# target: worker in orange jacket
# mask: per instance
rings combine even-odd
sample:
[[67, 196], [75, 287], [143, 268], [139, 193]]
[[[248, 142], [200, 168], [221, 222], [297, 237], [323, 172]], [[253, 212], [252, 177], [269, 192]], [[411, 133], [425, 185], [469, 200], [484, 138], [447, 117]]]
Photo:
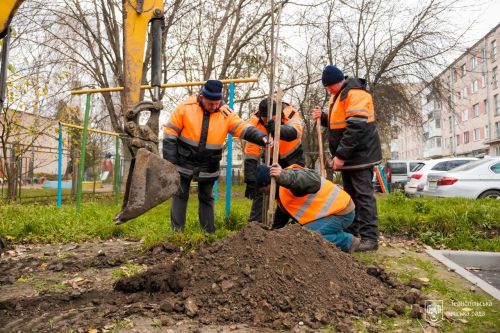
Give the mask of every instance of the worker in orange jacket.
[[214, 209], [213, 186], [220, 173], [220, 162], [225, 141], [228, 133], [240, 138], [259, 145], [266, 145], [266, 134], [245, 122], [224, 103], [222, 94], [223, 86], [222, 82], [217, 80], [208, 80], [202, 88], [201, 93], [190, 97], [179, 105], [172, 113], [167, 123], [164, 127], [163, 150], [163, 157], [175, 165], [181, 176], [179, 191], [174, 195], [170, 215], [173, 230], [183, 230], [185, 225], [186, 212], [191, 180], [198, 181], [199, 217], [200, 225], [203, 230], [210, 233], [215, 232], [214, 217]]
[[344, 188], [352, 197], [356, 206], [356, 217], [349, 231], [355, 235], [361, 235], [361, 243], [358, 251], [378, 250], [378, 223], [377, 210], [372, 182], [373, 176], [373, 166], [380, 163], [382, 156], [380, 141], [376, 124], [373, 100], [371, 94], [367, 89], [366, 81], [362, 79], [346, 77], [337, 66], [329, 65], [324, 68], [322, 76], [322, 83], [332, 95], [329, 102], [328, 112], [324, 112], [318, 107], [312, 110], [313, 119], [321, 118], [321, 124], [329, 128], [329, 144], [331, 153], [333, 156], [332, 169], [341, 171]]
[[321, 234], [324, 238], [338, 246], [342, 251], [351, 252], [356, 251], [360, 243], [358, 239], [344, 230], [353, 222], [355, 215], [355, 206], [350, 196], [340, 187], [328, 180], [319, 176], [314, 170], [306, 169], [298, 165], [292, 165], [283, 170], [277, 163], [269, 167], [262, 165], [258, 166], [256, 174], [257, 185], [261, 191], [268, 193], [270, 189], [271, 177], [275, 178], [278, 186], [276, 196], [278, 206], [281, 211], [308, 229]]
[[[301, 138], [303, 131], [303, 121], [299, 112], [287, 103], [282, 103], [282, 116], [280, 130], [279, 159], [278, 163], [285, 168], [293, 164], [305, 166], [305, 161]], [[255, 183], [256, 179], [255, 173], [259, 162], [264, 160], [264, 152], [259, 145], [247, 143], [244, 149], [244, 171], [246, 187], [245, 196], [253, 200], [251, 209], [248, 221], [262, 222], [262, 216], [263, 196], [261, 192], [257, 190]], [[262, 131], [274, 135], [276, 102], [273, 99], [273, 116], [268, 122], [268, 109], [269, 99], [265, 98], [259, 104], [258, 111], [252, 115], [248, 122]], [[279, 228], [285, 225], [288, 218], [282, 215], [277, 210], [275, 221], [274, 228]]]

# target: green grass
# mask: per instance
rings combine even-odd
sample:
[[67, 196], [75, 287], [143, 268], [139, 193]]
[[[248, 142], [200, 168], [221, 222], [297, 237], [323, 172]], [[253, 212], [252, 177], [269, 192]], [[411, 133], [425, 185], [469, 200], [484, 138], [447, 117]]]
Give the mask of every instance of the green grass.
[[476, 200], [456, 198], [408, 198], [399, 193], [377, 199], [378, 207], [380, 230], [388, 234], [394, 234], [405, 235], [419, 240], [431, 246], [442, 244], [450, 248], [456, 249], [500, 251], [500, 238], [497, 234], [500, 230], [500, 206], [499, 201], [491, 199], [485, 200]]
[[[444, 268], [412, 252], [408, 253], [404, 256], [394, 256], [382, 251], [374, 253], [357, 253], [355, 257], [368, 264], [376, 262], [385, 266], [387, 270], [396, 275], [401, 282], [408, 283], [412, 277], [425, 277], [429, 279], [429, 283], [423, 287], [423, 293], [431, 299], [442, 300], [445, 312], [460, 313], [468, 314], [465, 306], [457, 306], [457, 301], [463, 304], [487, 304], [487, 306], [471, 306], [475, 316], [462, 317], [468, 322], [464, 323], [457, 320], [461, 318], [454, 314], [454, 321], [444, 320], [439, 323], [439, 332], [498, 332], [500, 328], [500, 302], [482, 292], [470, 290], [464, 281], [455, 276], [453, 280], [443, 274], [454, 275], [450, 273], [443, 273]], [[416, 320], [410, 318], [407, 312], [402, 318], [396, 319], [384, 317], [380, 326], [383, 331], [391, 332], [401, 328], [403, 332], [421, 331], [421, 324]]]
[[[121, 226], [115, 226], [111, 220], [120, 209], [119, 205], [112, 203], [112, 198], [92, 199], [83, 203], [80, 216], [75, 213], [74, 203], [68, 201], [58, 210], [55, 205], [47, 206], [32, 204], [1, 204], [0, 209], [0, 235], [16, 242], [26, 241], [37, 242], [64, 242], [114, 238], [119, 237], [134, 239], [144, 239], [147, 247], [167, 239], [176, 245], [190, 248], [219, 239], [240, 228], [244, 225], [250, 210], [251, 202], [243, 197], [244, 186], [233, 186], [231, 216], [227, 222], [225, 218], [225, 187], [223, 183], [219, 187], [219, 200], [216, 205], [216, 221], [217, 231], [213, 236], [200, 232], [198, 218], [198, 201], [195, 193], [191, 194], [187, 215], [187, 225], [184, 233], [173, 233], [170, 228], [169, 214], [170, 208], [170, 200], [140, 217]], [[397, 193], [377, 198], [380, 226], [380, 230], [389, 235], [403, 235], [417, 239], [431, 246], [443, 245], [456, 249], [500, 251], [500, 206], [496, 200], [443, 199], [429, 198], [408, 198], [401, 194]]]
[[77, 214], [73, 204], [65, 204], [59, 209], [54, 206], [28, 205], [13, 204], [0, 206], [0, 235], [15, 242], [27, 241], [32, 242], [78, 242], [93, 239], [126, 238], [139, 240], [144, 238], [146, 247], [168, 239], [176, 245], [189, 248], [224, 237], [235, 230], [240, 229], [245, 223], [250, 209], [251, 201], [236, 197], [232, 199], [231, 216], [226, 222], [225, 215], [225, 201], [221, 197], [216, 205], [216, 223], [217, 231], [213, 236], [200, 232], [198, 217], [198, 205], [196, 194], [192, 192], [187, 214], [185, 233], [173, 233], [170, 227], [169, 214], [171, 201], [162, 204], [136, 219], [120, 226], [116, 226], [113, 222], [113, 218], [120, 209], [120, 205], [109, 202], [86, 202], [82, 204], [81, 214]]

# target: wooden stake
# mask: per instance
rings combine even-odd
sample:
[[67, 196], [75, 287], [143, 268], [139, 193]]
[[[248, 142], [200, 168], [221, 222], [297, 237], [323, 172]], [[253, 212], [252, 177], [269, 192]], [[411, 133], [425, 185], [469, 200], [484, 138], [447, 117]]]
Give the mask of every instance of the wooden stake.
[[[283, 91], [278, 87], [276, 95], [276, 113], [274, 134], [273, 141], [273, 154], [272, 163], [278, 163], [279, 157], [280, 131], [281, 125], [282, 105]], [[269, 198], [269, 202], [266, 221], [268, 229], [271, 229], [274, 221], [275, 206], [276, 188], [277, 190], [276, 180], [273, 178], [271, 178], [271, 184]]]
[[319, 151], [320, 167], [320, 175], [325, 178], [326, 178], [326, 172], [324, 160], [323, 145], [321, 127], [321, 119], [319, 118], [317, 119], [316, 120], [316, 125], [318, 140]]

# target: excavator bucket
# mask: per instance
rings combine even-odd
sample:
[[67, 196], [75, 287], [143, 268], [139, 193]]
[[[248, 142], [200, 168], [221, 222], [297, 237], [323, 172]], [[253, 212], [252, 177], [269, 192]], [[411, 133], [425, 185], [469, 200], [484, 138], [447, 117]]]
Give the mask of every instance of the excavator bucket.
[[179, 185], [179, 174], [173, 164], [163, 159], [158, 155], [149, 151], [144, 148], [139, 148], [131, 164], [130, 171], [128, 176], [124, 202], [122, 209], [115, 217], [115, 223], [120, 224], [137, 217], [166, 200], [176, 193]]

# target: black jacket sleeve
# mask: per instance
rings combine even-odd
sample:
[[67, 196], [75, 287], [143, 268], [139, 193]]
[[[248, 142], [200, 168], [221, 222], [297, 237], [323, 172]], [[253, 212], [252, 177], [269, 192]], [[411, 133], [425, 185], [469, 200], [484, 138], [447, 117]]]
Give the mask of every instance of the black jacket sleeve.
[[358, 115], [347, 119], [347, 124], [337, 149], [335, 153], [336, 156], [343, 160], [347, 160], [351, 158], [353, 153], [355, 153], [356, 149], [359, 143], [363, 141], [363, 137], [365, 136], [367, 125], [368, 125], [366, 117], [360, 116]]
[[255, 127], [253, 126], [249, 126], [244, 129], [243, 135], [242, 133], [241, 139], [254, 143], [260, 146], [265, 146], [265, 144], [263, 138], [266, 137], [266, 134]]
[[280, 177], [277, 181], [279, 185], [284, 187], [290, 189], [294, 195], [300, 197], [308, 194], [315, 193], [320, 190], [321, 184], [321, 177], [314, 171], [310, 169], [301, 169], [298, 168], [294, 169], [288, 169], [283, 171]]
[[169, 161], [175, 165], [179, 164], [178, 163], [177, 148], [177, 140], [172, 138], [164, 138], [163, 141], [163, 145], [162, 150], [163, 154], [163, 158]]
[[323, 111], [320, 120], [321, 118], [321, 125], [325, 127], [328, 127], [328, 114], [324, 112]]
[[[288, 142], [297, 139], [298, 135], [297, 129], [292, 126], [284, 124], [283, 123], [280, 127], [280, 140], [286, 141]], [[275, 121], [271, 120], [266, 124], [266, 128], [269, 133], [273, 136], [274, 136]]]

